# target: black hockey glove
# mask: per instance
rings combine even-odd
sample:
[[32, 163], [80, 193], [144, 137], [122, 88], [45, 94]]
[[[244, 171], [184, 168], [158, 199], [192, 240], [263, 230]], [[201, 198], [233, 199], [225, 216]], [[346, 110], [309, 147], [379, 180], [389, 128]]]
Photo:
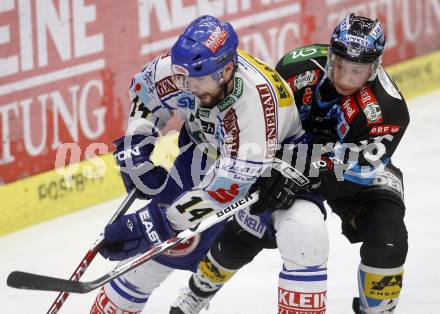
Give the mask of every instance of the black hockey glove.
[[298, 188], [293, 181], [283, 175], [280, 171], [275, 168], [271, 168], [266, 172], [271, 173], [262, 176], [254, 185], [252, 189], [259, 190], [259, 198], [257, 202], [251, 205], [250, 209], [250, 213], [255, 215], [260, 214], [269, 209], [272, 210], [285, 209], [290, 208], [295, 198], [295, 193]]
[[297, 193], [300, 190], [316, 188], [319, 184], [320, 180], [319, 176], [321, 164], [319, 157], [315, 160], [311, 159], [313, 146], [309, 144], [304, 144], [303, 146], [299, 145], [295, 146], [290, 152], [281, 150], [277, 152], [277, 158], [275, 158], [273, 167], [268, 170], [269, 174], [265, 173], [256, 183], [253, 188], [259, 191], [259, 200], [251, 206], [250, 214], [260, 214], [267, 210], [273, 210], [286, 209], [290, 208], [294, 201]]

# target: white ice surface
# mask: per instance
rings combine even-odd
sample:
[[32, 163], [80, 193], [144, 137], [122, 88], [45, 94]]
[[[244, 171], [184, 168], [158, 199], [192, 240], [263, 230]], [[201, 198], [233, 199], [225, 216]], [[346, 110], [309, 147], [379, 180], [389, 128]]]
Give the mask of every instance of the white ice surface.
[[[440, 313], [440, 210], [438, 203], [440, 172], [439, 160], [440, 154], [440, 90], [410, 101], [411, 123], [393, 159], [395, 164], [404, 171], [407, 210], [406, 222], [409, 233], [409, 252], [405, 269], [404, 285], [399, 306], [395, 313], [402, 314], [424, 313], [429, 314]], [[121, 200], [117, 199], [4, 236], [0, 238], [0, 313], [15, 313], [24, 314], [45, 313], [58, 293], [14, 289], [6, 286], [6, 277], [13, 269], [60, 277], [69, 277]], [[276, 314], [277, 294], [277, 279], [281, 264], [278, 252], [274, 250], [265, 250], [251, 264], [242, 269], [212, 301], [209, 311], [202, 313], [225, 314]], [[328, 297], [328, 314], [351, 314], [351, 301], [357, 290], [355, 275], [359, 260], [358, 255], [359, 245], [351, 245], [340, 233], [338, 216], [330, 213], [328, 221], [331, 249], [329, 264]], [[169, 305], [175, 298], [180, 288], [186, 285], [190, 272], [175, 271], [152, 295], [143, 313], [163, 314], [168, 313]], [[96, 292], [85, 294], [72, 294], [63, 306], [60, 313], [88, 313]], [[97, 256], [82, 280], [92, 280], [111, 268], [110, 264]]]

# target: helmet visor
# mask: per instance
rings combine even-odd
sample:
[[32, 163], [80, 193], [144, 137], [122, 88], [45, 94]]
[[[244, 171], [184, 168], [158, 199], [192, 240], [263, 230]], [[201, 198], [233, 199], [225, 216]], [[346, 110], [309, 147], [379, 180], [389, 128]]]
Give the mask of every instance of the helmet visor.
[[183, 74], [182, 71], [175, 71], [175, 67], [173, 67], [173, 79], [176, 86], [179, 90], [187, 92], [191, 92], [197, 95], [201, 94], [215, 90], [219, 88], [222, 75], [223, 71], [223, 68], [217, 71], [212, 74], [207, 75], [198, 77], [192, 77], [188, 75]]
[[372, 76], [377, 66], [375, 63], [359, 63], [346, 60], [330, 52], [328, 60], [329, 64], [329, 71], [328, 75], [334, 85], [338, 85], [344, 89], [358, 89], [364, 86], [367, 82]]

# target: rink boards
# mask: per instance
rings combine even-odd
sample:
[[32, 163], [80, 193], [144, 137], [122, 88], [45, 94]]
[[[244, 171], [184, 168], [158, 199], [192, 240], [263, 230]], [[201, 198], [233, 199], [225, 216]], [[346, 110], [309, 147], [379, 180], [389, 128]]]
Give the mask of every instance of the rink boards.
[[[0, 228], [0, 235], [52, 218], [122, 195], [125, 191], [121, 181], [119, 171], [114, 162], [112, 154], [107, 154], [87, 161], [83, 161], [75, 165], [75, 169], [53, 170], [5, 185], [0, 188], [1, 211]], [[177, 143], [177, 133], [173, 132], [159, 140], [153, 153], [152, 160], [155, 164], [160, 164], [169, 168], [178, 152]]]
[[[0, 235], [80, 209], [121, 195], [125, 192], [120, 179], [119, 171], [116, 167], [111, 154], [107, 154], [77, 164], [67, 169], [59, 169], [49, 171], [4, 185], [0, 189], [1, 210], [0, 229]], [[432, 53], [391, 66], [387, 68], [407, 100], [439, 88], [440, 84], [440, 51]], [[178, 152], [177, 145], [177, 134], [173, 133], [164, 138], [158, 144], [153, 155], [153, 161], [169, 167]]]

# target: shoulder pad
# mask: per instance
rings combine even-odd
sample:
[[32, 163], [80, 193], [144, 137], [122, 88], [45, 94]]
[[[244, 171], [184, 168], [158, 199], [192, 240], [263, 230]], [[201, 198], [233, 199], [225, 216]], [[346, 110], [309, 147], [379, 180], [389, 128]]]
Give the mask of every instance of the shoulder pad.
[[140, 72], [134, 75], [130, 88], [130, 92], [139, 92], [154, 93], [155, 87], [155, 79], [156, 65], [158, 60], [157, 58], [152, 61], [146, 64]]
[[298, 63], [301, 62], [312, 59], [325, 58], [327, 57], [328, 45], [318, 44], [310, 45], [294, 49], [286, 54], [281, 59], [278, 64], [280, 66]]
[[378, 71], [378, 75], [379, 81], [386, 92], [388, 94], [394, 98], [401, 100], [402, 100], [402, 97], [397, 87], [392, 79], [390, 78], [382, 67], [380, 67]]

